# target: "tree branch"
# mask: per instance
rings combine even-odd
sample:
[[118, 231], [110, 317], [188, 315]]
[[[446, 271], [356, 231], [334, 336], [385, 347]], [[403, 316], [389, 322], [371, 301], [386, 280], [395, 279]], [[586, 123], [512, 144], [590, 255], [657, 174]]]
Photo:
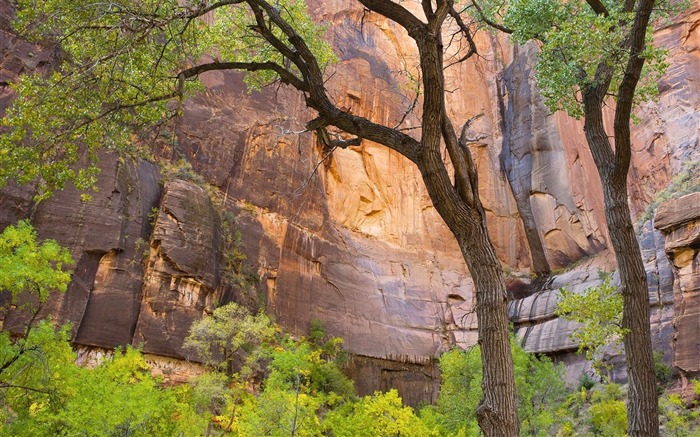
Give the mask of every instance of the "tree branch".
[[270, 61], [266, 62], [225, 62], [216, 61], [208, 63], [201, 64], [181, 71], [178, 76], [187, 79], [198, 76], [200, 74], [208, 71], [227, 70], [234, 70], [257, 71], [266, 70], [273, 71], [279, 75], [282, 82], [288, 84], [301, 91], [308, 91], [308, 85], [282, 66], [276, 63]]
[[389, 0], [358, 0], [369, 10], [375, 12], [394, 21], [408, 31], [409, 35], [413, 37], [416, 32], [424, 28], [425, 24], [409, 11], [399, 4]]
[[473, 55], [477, 53], [477, 48], [472, 36], [470, 29], [462, 19], [460, 14], [452, 6], [449, 12], [450, 16], [454, 19], [456, 23], [467, 40], [469, 45], [469, 49], [467, 53], [455, 62], [458, 63], [465, 61]]
[[596, 14], [605, 16], [606, 18], [609, 14], [609, 13], [607, 9], [603, 3], [599, 0], [586, 0], [587, 4], [591, 7]]
[[47, 390], [38, 389], [21, 385], [11, 384], [1, 383], [0, 386], [0, 391], [1, 389], [12, 388], [16, 388], [34, 392], [45, 394], [51, 394], [51, 391]]
[[621, 83], [618, 89], [618, 98], [616, 106], [614, 123], [615, 145], [615, 177], [626, 179], [631, 158], [630, 120], [635, 91], [640, 78], [645, 59], [642, 55], [646, 44], [646, 34], [655, 1], [651, 0], [641, 0], [639, 4], [629, 38], [629, 59]]
[[513, 30], [501, 24], [495, 22], [489, 19], [485, 14], [483, 10], [479, 5], [476, 0], [472, 0], [472, 5], [476, 8], [480, 18], [483, 21], [488, 25], [496, 29], [508, 34], [512, 34]]

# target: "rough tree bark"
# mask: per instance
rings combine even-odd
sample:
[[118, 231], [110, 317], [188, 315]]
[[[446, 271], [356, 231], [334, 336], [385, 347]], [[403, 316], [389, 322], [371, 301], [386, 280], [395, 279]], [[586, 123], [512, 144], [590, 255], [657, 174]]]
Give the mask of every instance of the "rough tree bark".
[[[627, 178], [631, 157], [630, 118], [635, 90], [640, 78], [644, 60], [641, 54], [644, 48], [647, 29], [655, 0], [641, 0], [636, 7], [634, 24], [625, 43], [631, 54], [618, 92], [614, 123], [614, 149], [603, 125], [603, 107], [610, 84], [612, 72], [609, 67], [603, 64], [599, 65], [594, 84], [583, 90], [585, 117], [584, 131], [602, 182], [606, 216], [611, 242], [615, 252], [621, 279], [621, 290], [623, 298], [623, 327], [629, 331], [623, 338], [628, 365], [629, 386], [628, 410], [628, 432], [631, 437], [654, 437], [659, 435], [658, 406], [649, 317], [648, 286], [640, 249], [636, 238], [628, 204]], [[634, 2], [626, 2], [628, 11], [633, 11]], [[607, 13], [599, 7], [598, 13]]]
[[[476, 168], [469, 151], [464, 129], [459, 137], [446, 107], [442, 32], [446, 30], [446, 19], [451, 18], [450, 39], [458, 38], [468, 43], [460, 62], [477, 52], [471, 31], [455, 8], [455, 0], [420, 0], [422, 10], [416, 15], [396, 0], [357, 0], [366, 9], [363, 20], [390, 19], [405, 30], [414, 43], [419, 56], [423, 94], [420, 132], [414, 137], [402, 131], [341, 110], [327, 93], [322, 68], [310, 47], [294, 26], [300, 24], [283, 3], [271, 0], [232, 0], [176, 2], [172, 0], [161, 17], [158, 9], [141, 9], [138, 2], [124, 3], [99, 2], [85, 6], [87, 12], [93, 7], [100, 17], [115, 17], [114, 24], [79, 23], [75, 29], [67, 31], [72, 38], [84, 31], [104, 30], [110, 40], [106, 47], [119, 47], [122, 52], [138, 44], [156, 44], [159, 57], [151, 68], [161, 76], [158, 91], [146, 89], [153, 84], [128, 86], [138, 90], [131, 102], [104, 103], [78, 126], [99, 122], [117, 112], [146, 106], [153, 102], [182, 98], [187, 81], [207, 71], [224, 70], [270, 71], [276, 73], [280, 81], [303, 93], [306, 105], [319, 114], [305, 128], [318, 134], [319, 141], [329, 148], [355, 146], [365, 139], [391, 148], [414, 163], [420, 172], [434, 206], [456, 238], [475, 283], [479, 332], [484, 371], [482, 400], [476, 415], [485, 436], [514, 437], [518, 435], [513, 367], [509, 338], [506, 291], [502, 270], [488, 235], [484, 210], [479, 199]], [[248, 8], [243, 22], [235, 24], [246, 31], [252, 53], [259, 47], [258, 55], [275, 51], [279, 54], [266, 59], [243, 59], [234, 55], [229, 59], [206, 61], [182, 69], [174, 79], [171, 71], [160, 71], [161, 61], [173, 56], [173, 65], [193, 65], [186, 49], [188, 27], [217, 8]], [[120, 77], [110, 76], [111, 72], [131, 69], [120, 67], [119, 56], [109, 53], [81, 65], [76, 71], [94, 80], [87, 85], [122, 81]], [[63, 17], [65, 11], [59, 7], [54, 15]], [[57, 148], [74, 145], [64, 140]], [[340, 130], [355, 138], [340, 137]], [[120, 35], [129, 36], [121, 42]], [[185, 26], [170, 26], [182, 22]], [[94, 68], [107, 65], [105, 70]], [[225, 50], [219, 56], [226, 58]], [[157, 39], [145, 37], [159, 35]]]
[[[284, 54], [298, 69], [302, 77], [292, 78], [286, 73], [280, 78], [306, 94], [306, 105], [318, 112], [318, 117], [310, 122], [306, 127], [320, 132], [328, 126], [334, 126], [359, 138], [370, 140], [395, 150], [416, 164], [435, 208], [455, 236], [474, 281], [476, 289], [476, 309], [483, 366], [483, 396], [477, 411], [479, 425], [485, 436], [504, 437], [518, 435], [512, 355], [510, 345], [507, 310], [507, 295], [501, 267], [488, 234], [484, 210], [479, 199], [476, 169], [463, 135], [459, 139], [446, 111], [445, 94], [442, 32], [446, 17], [452, 16], [472, 47], [465, 59], [475, 50], [468, 27], [461, 21], [451, 0], [421, 1], [426, 21], [420, 19], [399, 4], [388, 0], [358, 0], [367, 10], [392, 20], [404, 28], [415, 42], [419, 54], [423, 91], [421, 138], [416, 139], [398, 130], [374, 123], [367, 119], [341, 111], [328, 97], [320, 69], [312, 53], [290, 25], [284, 21], [273, 6], [262, 0], [246, 0], [248, 4], [260, 19], [259, 31], [273, 46], [280, 47]], [[283, 31], [294, 50], [289, 49], [269, 31], [264, 15]], [[451, 178], [441, 154], [444, 144], [454, 171], [454, 179]], [[352, 139], [344, 145], [358, 144]], [[344, 146], [343, 142], [334, 142], [334, 146]]]

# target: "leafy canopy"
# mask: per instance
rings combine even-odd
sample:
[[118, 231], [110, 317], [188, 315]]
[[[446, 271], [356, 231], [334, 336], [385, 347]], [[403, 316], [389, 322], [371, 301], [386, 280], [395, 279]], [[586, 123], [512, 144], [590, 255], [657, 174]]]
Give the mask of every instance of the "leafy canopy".
[[[552, 111], [561, 110], [576, 118], [584, 116], [579, 92], [590, 86], [597, 86], [601, 76], [597, 74], [600, 68], [611, 69], [612, 75], [608, 94], [615, 99], [630, 55], [628, 39], [635, 13], [624, 11], [625, 2], [603, 1], [607, 13], [597, 13], [583, 0], [512, 0], [505, 5], [499, 2], [497, 12], [503, 13], [503, 24], [512, 30], [513, 41], [522, 44], [533, 40], [538, 42], [540, 49], [537, 66], [537, 82], [546, 104]], [[646, 47], [642, 55], [646, 60], [641, 81], [636, 90], [634, 99], [635, 105], [651, 99], [658, 93], [658, 83], [668, 66], [665, 59], [668, 50], [654, 47], [651, 28], [647, 33]], [[659, 5], [659, 11], [668, 10], [667, 4]]]
[[8, 331], [0, 331], [0, 435], [47, 435], [36, 431], [28, 432], [27, 428], [31, 429], [37, 426], [29, 424], [40, 410], [61, 408], [66, 397], [74, 393], [71, 384], [77, 372], [74, 362], [76, 357], [69, 344], [70, 332], [68, 325], [56, 331], [52, 320], [48, 319], [39, 322], [29, 330], [24, 338], [14, 341]]
[[224, 372], [229, 378], [233, 378], [236, 365], [240, 367], [239, 376], [244, 380], [249, 378], [256, 372], [258, 361], [265, 356], [264, 346], [274, 344], [277, 329], [266, 315], [262, 313], [255, 315], [251, 314], [246, 308], [234, 303], [230, 303], [214, 310], [212, 314], [194, 322], [190, 329], [190, 333], [185, 339], [183, 347], [192, 350], [197, 353], [207, 366], [214, 370]]
[[[101, 436], [128, 435], [132, 436], [183, 435], [188, 436], [201, 435], [206, 428], [206, 421], [196, 414], [189, 402], [190, 398], [186, 387], [165, 389], [150, 375], [149, 368], [139, 351], [129, 348], [123, 353], [117, 352], [94, 369], [82, 368], [75, 364], [76, 353], [71, 350], [69, 342], [69, 331], [66, 326], [56, 332], [51, 321], [41, 321], [31, 333], [28, 340], [29, 344], [40, 346], [42, 353], [41, 359], [28, 355], [14, 365], [24, 367], [11, 387], [0, 389], [2, 400], [0, 435], [62, 436], [86, 435]], [[38, 372], [34, 369], [46, 366], [46, 371]]]
[[395, 436], [418, 437], [430, 437], [439, 435], [436, 430], [430, 430], [415, 414], [412, 408], [404, 406], [396, 390], [393, 389], [385, 393], [375, 392], [373, 396], [365, 396], [356, 402], [347, 404], [329, 413], [324, 423], [326, 429], [331, 431], [333, 436], [342, 437], [390, 437]]
[[[209, 69], [237, 68], [249, 70], [246, 81], [252, 89], [258, 89], [279, 76], [268, 68], [274, 63], [278, 72], [284, 70], [285, 60], [279, 47], [274, 47], [260, 37], [262, 30], [273, 32], [287, 51], [293, 49], [276, 26], [245, 2], [229, 0], [214, 3], [197, 0], [114, 0], [110, 2], [66, 0], [18, 0], [15, 27], [17, 31], [45, 47], [53, 47], [59, 54], [56, 65], [50, 72], [25, 75], [12, 85], [18, 95], [0, 125], [0, 188], [12, 179], [20, 183], [39, 181], [39, 200], [71, 180], [80, 190], [95, 186], [97, 152], [101, 149], [138, 152], [138, 142], [158, 133], [160, 127], [179, 112], [181, 105], [169, 101], [177, 101], [201, 89], [198, 74]], [[323, 39], [324, 28], [311, 21], [304, 0], [277, 0], [276, 4], [280, 14], [308, 44], [322, 66], [334, 60], [333, 52]], [[207, 64], [208, 68], [193, 68], [197, 64]], [[291, 64], [288, 69], [292, 75], [297, 72]], [[156, 127], [150, 130], [138, 129], [146, 126]]]

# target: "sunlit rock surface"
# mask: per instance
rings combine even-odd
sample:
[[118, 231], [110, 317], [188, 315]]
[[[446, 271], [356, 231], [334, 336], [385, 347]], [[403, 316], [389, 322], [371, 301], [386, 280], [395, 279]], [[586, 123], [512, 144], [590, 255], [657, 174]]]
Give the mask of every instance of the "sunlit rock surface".
[[700, 193], [694, 193], [660, 204], [653, 225], [664, 234], [664, 250], [671, 260], [674, 279], [674, 334], [672, 343], [674, 355], [673, 364], [687, 376], [694, 377], [700, 373], [700, 285]]

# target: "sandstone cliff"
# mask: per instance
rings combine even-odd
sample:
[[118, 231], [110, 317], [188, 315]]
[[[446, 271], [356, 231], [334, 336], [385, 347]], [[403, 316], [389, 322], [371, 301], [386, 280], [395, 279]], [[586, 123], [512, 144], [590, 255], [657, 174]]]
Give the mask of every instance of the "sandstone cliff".
[[[224, 209], [235, 212], [249, 262], [261, 277], [260, 290], [277, 321], [291, 331], [303, 335], [312, 319], [322, 320], [329, 335], [342, 336], [353, 358], [351, 372], [362, 379], [362, 392], [396, 385], [413, 403], [434, 397], [434, 357], [452, 345], [469, 346], [476, 342], [472, 284], [456, 244], [429, 200], [416, 169], [398, 154], [369, 142], [326, 156], [310, 134], [297, 134], [311, 117], [298, 94], [284, 87], [248, 95], [237, 73], [207, 73], [205, 92], [187, 103], [185, 114], [176, 124], [177, 141], [153, 147], [158, 155], [175, 160], [184, 158], [220, 192]], [[546, 111], [532, 75], [534, 47], [511, 48], [505, 41], [484, 33], [477, 39], [482, 57], [447, 69], [450, 111], [456, 124], [474, 119], [470, 133], [492, 239], [507, 272], [514, 299], [510, 314], [528, 350], [559, 355], [572, 363], [572, 375], [584, 367], [567, 335], [575, 327], [552, 316], [558, 288], [565, 285], [580, 289], [595, 283], [597, 269], [612, 270], [598, 178], [578, 121]], [[50, 310], [73, 325], [76, 344], [104, 347], [135, 343], [149, 353], [185, 358], [181, 343], [190, 323], [218, 302], [242, 298], [222, 282], [221, 224], [205, 191], [195, 183], [175, 179], [162, 183], [155, 164], [105, 156], [94, 202], [81, 204], [78, 192], [67, 190], [36, 206], [32, 204], [30, 187], [7, 187], [0, 196], [0, 227], [31, 214], [41, 236], [69, 245], [77, 262], [75, 278], [67, 293], [53, 302]], [[659, 42], [670, 49], [671, 68], [662, 83], [660, 100], [641, 109], [643, 122], [634, 128], [635, 157], [630, 181], [631, 203], [638, 214], [685, 164], [699, 159], [700, 65], [698, 61], [700, 10], [697, 6], [670, 25], [656, 30]], [[331, 94], [349, 111], [389, 124], [399, 121], [412, 104], [407, 73], [414, 70], [416, 57], [405, 34], [390, 22], [366, 15], [354, 2], [337, 0], [329, 2], [309, 1], [314, 16], [331, 23], [329, 35], [340, 59], [330, 75]], [[642, 241], [649, 272], [655, 342], [682, 371], [696, 375], [698, 314], [697, 287], [697, 241], [675, 234], [678, 223], [672, 218], [659, 234], [647, 223]], [[0, 111], [12, 97], [7, 85], [21, 72], [51, 65], [51, 57], [14, 36], [3, 19], [0, 65]], [[543, 281], [531, 281], [529, 273], [561, 268], [586, 258], [576, 269]], [[664, 239], [690, 241], [682, 251]], [[1, 0], [2, 17], [10, 16], [9, 2]], [[415, 115], [408, 114], [407, 122], [417, 125]]]

